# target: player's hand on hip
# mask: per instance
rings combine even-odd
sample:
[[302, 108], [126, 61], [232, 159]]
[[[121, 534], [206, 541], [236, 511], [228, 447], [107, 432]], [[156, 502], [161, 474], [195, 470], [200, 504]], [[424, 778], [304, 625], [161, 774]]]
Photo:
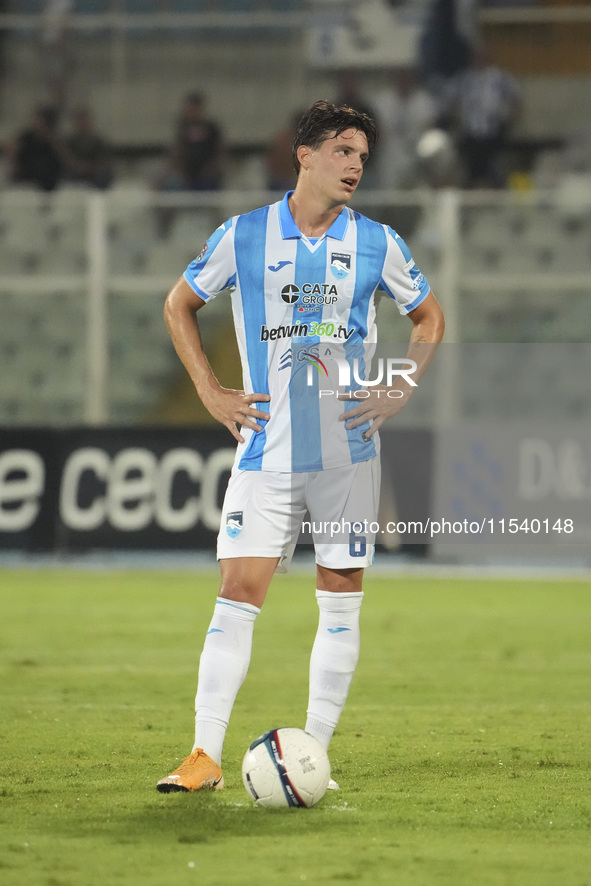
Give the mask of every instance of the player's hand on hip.
[[[399, 412], [411, 396], [414, 389], [402, 390], [381, 386], [365, 387], [357, 391], [338, 394], [338, 400], [352, 401], [358, 405], [340, 415], [338, 420], [346, 422], [345, 426], [349, 431], [368, 422], [371, 422], [370, 428], [363, 433], [363, 438], [368, 441], [379, 429], [386, 420]], [[362, 399], [358, 396], [362, 392]]]
[[256, 432], [262, 431], [263, 426], [257, 422], [270, 420], [270, 414], [256, 408], [256, 404], [260, 402], [269, 402], [270, 395], [257, 393], [247, 394], [243, 391], [221, 388], [211, 396], [210, 402], [204, 404], [212, 415], [215, 418], [227, 427], [238, 442], [244, 442], [244, 438], [238, 429], [238, 425], [248, 428]]

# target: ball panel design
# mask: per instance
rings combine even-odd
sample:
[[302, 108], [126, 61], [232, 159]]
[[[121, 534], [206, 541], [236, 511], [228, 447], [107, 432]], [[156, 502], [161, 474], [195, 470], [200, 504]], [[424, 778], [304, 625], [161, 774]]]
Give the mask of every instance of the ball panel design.
[[243, 780], [247, 792], [258, 805], [280, 807], [311, 807], [321, 799], [327, 788], [330, 775], [330, 764], [325, 750], [317, 740], [303, 730], [290, 727], [283, 727], [265, 733], [252, 743], [244, 758], [242, 770]]

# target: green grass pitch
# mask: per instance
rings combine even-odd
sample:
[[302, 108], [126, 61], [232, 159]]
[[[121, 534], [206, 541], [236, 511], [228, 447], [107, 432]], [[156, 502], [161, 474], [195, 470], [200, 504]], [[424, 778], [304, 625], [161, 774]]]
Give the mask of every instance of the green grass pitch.
[[312, 574], [277, 577], [257, 624], [251, 670], [238, 697], [223, 757], [227, 790], [213, 794], [158, 795], [154, 784], [191, 750], [197, 661], [217, 588], [216, 573], [3, 569], [0, 635], [1, 748], [0, 803], [0, 882], [5, 886], [151, 886], [289, 884], [395, 884], [403, 886], [585, 886], [591, 885], [591, 582], [583, 580], [442, 579], [368, 574], [362, 618], [362, 654], [349, 699], [330, 750], [334, 776], [341, 786], [312, 810], [264, 810], [250, 803], [240, 779], [241, 758], [252, 739], [275, 725], [304, 725], [309, 652], [317, 624]]

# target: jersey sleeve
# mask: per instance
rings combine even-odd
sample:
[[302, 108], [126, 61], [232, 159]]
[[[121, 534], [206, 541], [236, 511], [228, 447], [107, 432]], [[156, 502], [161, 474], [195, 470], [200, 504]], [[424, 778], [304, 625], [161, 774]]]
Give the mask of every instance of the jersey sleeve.
[[383, 291], [395, 301], [401, 314], [407, 314], [419, 305], [427, 296], [430, 290], [429, 283], [417, 267], [405, 242], [392, 228], [386, 227], [387, 241], [386, 255], [379, 287]]
[[184, 273], [184, 277], [195, 293], [205, 301], [210, 301], [221, 292], [235, 285], [236, 277], [236, 265], [234, 243], [234, 221], [230, 219], [219, 227], [207, 240], [198, 256], [189, 264]]

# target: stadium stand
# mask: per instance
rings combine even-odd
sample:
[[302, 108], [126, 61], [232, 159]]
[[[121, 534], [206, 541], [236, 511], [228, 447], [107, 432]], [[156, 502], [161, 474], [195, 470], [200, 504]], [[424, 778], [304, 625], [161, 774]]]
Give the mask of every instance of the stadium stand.
[[[74, 189], [49, 195], [22, 189], [10, 189], [4, 192], [0, 217], [0, 293], [5, 321], [0, 328], [0, 346], [4, 368], [0, 378], [0, 419], [4, 423], [71, 423], [84, 421], [89, 328], [88, 279], [87, 191]], [[574, 227], [546, 198], [529, 199], [483, 194], [477, 211], [471, 194], [457, 222], [463, 231], [458, 254], [457, 304], [460, 316], [460, 340], [468, 342], [585, 342], [591, 335], [591, 317], [587, 287], [591, 266], [591, 219], [581, 218]], [[223, 216], [227, 193], [212, 197], [208, 208], [188, 207], [182, 199], [175, 210], [175, 198], [167, 195], [165, 207], [160, 196], [136, 186], [117, 188], [105, 196], [107, 211], [105, 238], [107, 253], [106, 311], [109, 353], [108, 416], [121, 423], [135, 422], [153, 410], [180, 373], [162, 318], [163, 295]], [[438, 293], [444, 233], [432, 227], [426, 249], [424, 228], [419, 225], [407, 242]], [[384, 298], [379, 309], [382, 342], [404, 342], [408, 329]], [[215, 338], [229, 316], [228, 300], [221, 298], [208, 307], [207, 335]], [[419, 410], [425, 420], [430, 413], [431, 395], [425, 395]], [[563, 294], [569, 291], [567, 312]]]
[[[126, 424], [154, 415], [181, 373], [162, 320], [163, 294], [219, 223], [232, 214], [277, 198], [277, 194], [247, 194], [251, 184], [261, 184], [260, 159], [267, 139], [285, 122], [286, 112], [308, 100], [313, 70], [313, 92], [329, 92], [336, 78], [313, 65], [304, 48], [302, 28], [292, 26], [303, 5], [293, 0], [74, 0], [71, 14], [88, 18], [93, 27], [77, 26], [72, 32], [70, 59], [77, 86], [91, 97], [93, 108], [119, 152], [117, 180], [104, 196], [102, 309], [107, 328], [106, 419]], [[457, 215], [458, 240], [449, 270], [449, 236], [437, 212], [439, 192], [386, 195], [360, 191], [355, 206], [398, 229], [448, 310], [458, 318], [451, 340], [472, 343], [589, 342], [591, 328], [588, 283], [591, 267], [591, 188], [588, 168], [569, 169], [555, 143], [523, 175], [527, 189], [478, 194], [460, 193]], [[87, 421], [90, 347], [96, 315], [91, 308], [97, 254], [89, 236], [92, 190], [64, 183], [50, 196], [26, 187], [4, 186], [0, 202], [0, 355], [0, 423], [70, 424]], [[164, 150], [179, 97], [202, 80], [211, 87], [213, 112], [222, 109], [230, 141], [227, 188], [204, 202], [154, 191], [154, 171]], [[21, 17], [13, 29], [5, 69], [15, 88], [5, 89], [0, 135], [5, 140], [18, 129], [18, 116], [28, 113], [33, 83], [39, 80], [35, 21], [42, 18], [43, 0], [6, 3], [7, 12]], [[384, 302], [379, 309], [382, 341], [404, 342], [408, 328]], [[207, 335], [212, 342], [225, 331], [229, 299], [219, 299], [208, 307]], [[413, 419], [429, 420], [435, 396], [428, 388], [417, 399]], [[156, 82], [164, 47], [176, 47], [161, 84]], [[575, 409], [585, 390], [561, 393], [565, 410]], [[584, 112], [582, 79], [559, 88], [570, 89]], [[165, 30], [146, 25], [149, 16], [167, 15]], [[116, 32], [108, 16], [133, 16]], [[543, 106], [542, 132], [550, 115]], [[266, 86], [258, 101], [256, 84]], [[226, 340], [222, 360], [230, 359]], [[554, 118], [559, 132], [564, 116]], [[187, 71], [197, 82], [187, 83]], [[378, 71], [368, 82], [378, 83]]]

